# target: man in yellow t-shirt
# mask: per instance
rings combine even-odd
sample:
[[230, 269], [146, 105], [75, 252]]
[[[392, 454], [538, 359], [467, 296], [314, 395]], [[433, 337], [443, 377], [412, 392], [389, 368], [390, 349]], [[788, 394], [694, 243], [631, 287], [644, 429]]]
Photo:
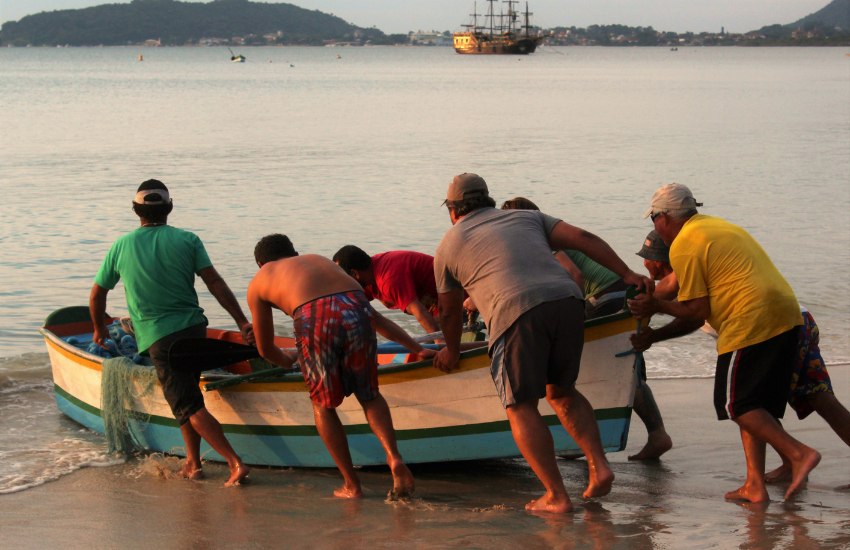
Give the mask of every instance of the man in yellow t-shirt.
[[714, 393], [715, 409], [720, 420], [731, 419], [739, 425], [747, 461], [747, 480], [741, 488], [726, 494], [726, 498], [747, 500], [753, 502], [769, 500], [764, 481], [765, 443], [769, 444], [792, 461], [793, 479], [784, 497], [789, 498], [805, 484], [807, 475], [819, 462], [820, 454], [790, 436], [777, 420], [784, 415], [797, 349], [798, 327], [804, 322], [794, 293], [761, 246], [743, 229], [721, 219], [698, 214], [696, 207], [700, 205], [686, 186], [674, 183], [662, 187], [654, 194], [651, 205], [644, 218], [651, 217], [657, 232], [670, 247], [670, 262], [679, 281], [678, 302], [658, 299], [650, 294], [641, 294], [628, 303], [636, 318], [648, 317], [657, 312], [683, 319], [707, 320], [719, 335], [717, 345], [718, 356]]

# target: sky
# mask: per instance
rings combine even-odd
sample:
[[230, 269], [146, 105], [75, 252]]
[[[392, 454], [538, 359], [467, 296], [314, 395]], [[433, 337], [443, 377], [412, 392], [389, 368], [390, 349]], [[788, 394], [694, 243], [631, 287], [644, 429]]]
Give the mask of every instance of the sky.
[[[533, 24], [546, 28], [561, 26], [585, 27], [594, 24], [622, 24], [630, 26], [651, 26], [660, 31], [687, 32], [719, 32], [722, 26], [728, 32], [745, 32], [776, 23], [789, 24], [824, 7], [831, 0], [529, 0]], [[456, 31], [471, 18], [467, 15], [472, 13], [473, 0], [291, 0], [290, 3], [306, 9], [314, 9], [341, 17], [348, 22], [361, 27], [376, 27], [386, 33], [405, 33], [418, 30]], [[75, 9], [107, 3], [129, 3], [131, 0], [0, 0], [0, 22], [16, 20], [30, 14], [61, 9]], [[479, 0], [479, 13], [485, 4], [484, 0]]]

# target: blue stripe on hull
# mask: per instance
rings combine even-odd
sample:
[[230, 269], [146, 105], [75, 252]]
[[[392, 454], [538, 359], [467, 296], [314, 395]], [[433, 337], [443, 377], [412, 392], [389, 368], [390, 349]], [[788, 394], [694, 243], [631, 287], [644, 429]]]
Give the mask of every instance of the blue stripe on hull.
[[[407, 463], [420, 463], [520, 456], [510, 431], [489, 433], [399, 440], [398, 446]], [[335, 467], [332, 460], [319, 436], [291, 436], [255, 435], [228, 433], [227, 438], [246, 463], [256, 465], [323, 467]], [[152, 423], [143, 426], [133, 422], [138, 443], [151, 450], [186, 456], [180, 428]], [[348, 435], [353, 462], [357, 465], [377, 465], [386, 463], [386, 456], [377, 438], [372, 434]], [[598, 420], [603, 445], [605, 452], [616, 452], [625, 448], [630, 418]], [[103, 434], [103, 423], [101, 417], [81, 408], [57, 393], [57, 405], [61, 412], [90, 429]], [[557, 454], [577, 454], [581, 452], [573, 440], [560, 425], [550, 426]], [[224, 461], [203, 442], [201, 452], [207, 460]]]

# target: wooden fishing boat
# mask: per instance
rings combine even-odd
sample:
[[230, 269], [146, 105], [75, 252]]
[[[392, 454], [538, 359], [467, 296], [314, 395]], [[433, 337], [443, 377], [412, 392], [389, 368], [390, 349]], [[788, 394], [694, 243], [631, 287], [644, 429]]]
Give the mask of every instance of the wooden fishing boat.
[[[380, 354], [379, 386], [392, 411], [399, 447], [407, 463], [418, 463], [520, 456], [490, 375], [490, 362], [486, 347], [462, 352], [459, 368], [448, 375], [433, 368], [431, 361], [407, 362], [408, 354]], [[220, 421], [231, 444], [247, 463], [256, 465], [330, 467], [334, 465], [317, 432], [307, 388], [299, 372], [204, 393], [208, 410]], [[593, 406], [606, 452], [620, 451], [626, 447], [636, 380], [632, 356], [614, 357], [631, 348], [628, 338], [637, 324], [626, 312], [586, 322], [585, 341], [578, 387]], [[40, 332], [45, 339], [51, 361], [58, 409], [69, 417], [94, 431], [105, 432], [101, 415], [101, 374], [103, 359], [66, 342], [72, 336], [84, 344], [94, 330], [86, 307], [69, 307], [50, 314]], [[134, 436], [144, 448], [185, 456], [180, 429], [163, 397], [159, 386], [155, 386], [153, 397], [129, 405], [128, 409], [150, 415], [148, 422], [131, 421]], [[385, 464], [385, 456], [378, 439], [372, 434], [359, 404], [352, 395], [337, 409], [348, 435], [352, 457], [356, 465]], [[543, 399], [539, 409], [550, 427], [558, 454], [580, 454], [579, 448], [560, 424], [554, 412]], [[240, 342], [239, 333], [208, 329], [208, 337]], [[228, 372], [241, 376], [251, 370], [248, 362], [228, 366]], [[222, 460], [204, 444], [205, 459]], [[293, 339], [277, 338], [278, 346], [293, 347]], [[215, 383], [210, 376], [201, 379], [202, 388]]]

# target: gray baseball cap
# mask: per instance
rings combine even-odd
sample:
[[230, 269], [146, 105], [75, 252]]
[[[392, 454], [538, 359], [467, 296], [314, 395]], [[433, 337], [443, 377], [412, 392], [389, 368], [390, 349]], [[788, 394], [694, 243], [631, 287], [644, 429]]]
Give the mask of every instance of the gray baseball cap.
[[448, 189], [446, 199], [443, 204], [448, 201], [457, 201], [478, 196], [488, 196], [489, 192], [485, 180], [476, 174], [468, 173], [464, 173], [454, 177]]

